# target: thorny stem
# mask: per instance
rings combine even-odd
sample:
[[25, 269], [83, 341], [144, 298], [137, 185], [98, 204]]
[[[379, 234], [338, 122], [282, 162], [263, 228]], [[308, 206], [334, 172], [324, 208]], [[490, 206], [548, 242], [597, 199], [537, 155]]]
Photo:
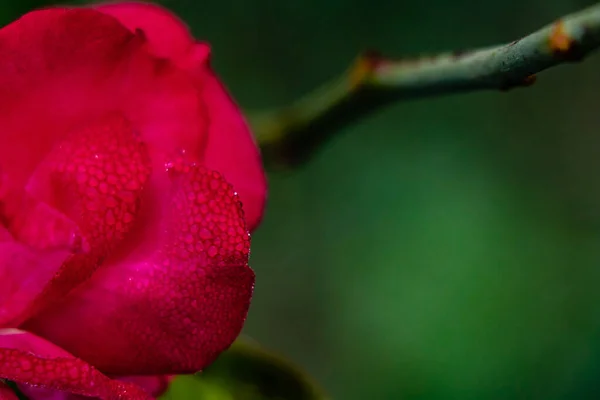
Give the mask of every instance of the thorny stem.
[[389, 59], [373, 53], [361, 54], [347, 71], [337, 78], [289, 105], [278, 109], [250, 114], [249, 120], [268, 164], [287, 167], [293, 166], [307, 159], [317, 147], [339, 130], [381, 108], [397, 101], [424, 97], [491, 89], [502, 90], [531, 85], [535, 82], [535, 74], [551, 67], [565, 63], [581, 61], [588, 54], [600, 46], [600, 3], [586, 9], [564, 17], [523, 38], [506, 44], [459, 53], [455, 52], [413, 59]]

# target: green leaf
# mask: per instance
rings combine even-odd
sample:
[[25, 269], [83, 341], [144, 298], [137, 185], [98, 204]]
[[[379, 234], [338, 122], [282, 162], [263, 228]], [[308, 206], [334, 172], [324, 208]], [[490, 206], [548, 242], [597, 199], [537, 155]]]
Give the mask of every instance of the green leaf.
[[252, 341], [245, 339], [239, 339], [211, 365], [202, 372], [195, 375], [179, 376], [172, 383], [168, 391], [160, 398], [171, 400], [190, 400], [194, 399], [211, 400], [326, 400], [327, 398], [320, 388], [303, 372], [286, 360], [262, 348]]

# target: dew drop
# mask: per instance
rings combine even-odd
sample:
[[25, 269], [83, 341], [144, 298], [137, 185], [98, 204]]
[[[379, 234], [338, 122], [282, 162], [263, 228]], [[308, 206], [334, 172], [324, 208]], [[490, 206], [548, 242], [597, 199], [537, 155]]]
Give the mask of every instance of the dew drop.
[[208, 253], [209, 257], [215, 257], [218, 253], [218, 249], [214, 246], [210, 246], [208, 250]]

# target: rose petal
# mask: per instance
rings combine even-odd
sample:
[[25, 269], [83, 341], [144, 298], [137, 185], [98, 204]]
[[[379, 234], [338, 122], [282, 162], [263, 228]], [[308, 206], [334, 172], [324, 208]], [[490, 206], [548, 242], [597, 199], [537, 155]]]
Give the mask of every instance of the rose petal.
[[0, 66], [0, 121], [3, 127], [0, 133], [0, 142], [10, 145], [0, 146], [0, 163], [17, 186], [22, 186], [42, 158], [69, 130], [72, 125], [113, 107], [108, 101], [114, 102], [116, 93], [109, 97], [100, 90], [95, 91], [114, 78], [115, 68], [141, 51], [143, 41], [124, 28], [114, 19], [92, 10], [77, 10], [51, 9], [29, 13], [0, 30], [0, 56], [4, 61]]
[[[0, 299], [0, 325], [15, 326], [38, 309], [63, 296], [93, 273], [100, 262], [124, 236], [131, 227], [138, 209], [140, 194], [149, 175], [149, 162], [145, 146], [140, 142], [132, 128], [124, 118], [114, 114], [75, 130], [55, 146], [38, 168], [31, 180], [27, 194], [31, 200], [19, 203], [15, 211], [9, 212], [11, 207], [4, 207], [3, 216], [8, 229], [19, 242], [7, 241], [0, 244], [0, 276], [4, 276], [12, 290], [5, 289]], [[59, 250], [51, 251], [45, 249], [62, 244]], [[34, 201], [41, 198], [47, 202]]]
[[245, 218], [250, 231], [256, 229], [261, 222], [267, 197], [267, 182], [260, 154], [254, 138], [243, 116], [236, 105], [214, 73], [206, 68], [202, 81], [202, 96], [207, 99], [207, 111], [210, 118], [208, 141], [204, 155], [204, 163], [207, 167], [221, 172], [227, 181], [231, 183], [239, 195], [244, 207]]
[[117, 3], [113, 3], [90, 5], [95, 9], [115, 17], [125, 26], [131, 31], [142, 30], [145, 34], [148, 40], [151, 53], [162, 58], [167, 58], [176, 61], [183, 60], [188, 57], [193, 48], [194, 39], [191, 35], [186, 25], [175, 16], [159, 6], [151, 3], [131, 2], [121, 2]]
[[38, 169], [46, 179], [34, 175], [33, 179], [42, 182], [35, 182], [34, 192], [40, 196], [46, 197], [56, 207], [76, 221], [89, 247], [89, 251], [71, 257], [62, 267], [46, 288], [40, 300], [47, 303], [58, 297], [62, 297], [70, 290], [91, 276], [100, 263], [123, 238], [132, 226], [139, 208], [140, 197], [150, 173], [150, 164], [146, 147], [127, 120], [121, 114], [111, 114], [76, 129], [64, 141], [60, 142]]
[[80, 235], [74, 222], [54, 208], [32, 197], [24, 190], [18, 190], [13, 187], [7, 175], [0, 169], [0, 242], [0, 326], [15, 326], [28, 316], [31, 304], [68, 258], [80, 248]]
[[94, 399], [87, 396], [80, 395], [62, 391], [55, 390], [23, 384], [19, 384], [18, 387], [21, 392], [29, 399], [34, 400], [90, 400]]
[[106, 14], [87, 8], [69, 9], [54, 8], [32, 12], [0, 30], [0, 55], [4, 61], [0, 66], [0, 141], [9, 146], [0, 146], [0, 164], [15, 187], [23, 187], [42, 158], [73, 128], [117, 110], [123, 114], [140, 132], [153, 158], [165, 162], [184, 151], [198, 155], [205, 144], [207, 120], [204, 103], [192, 77], [164, 60], [155, 58], [148, 53], [148, 41], [143, 33], [130, 31], [114, 18]]
[[[69, 146], [69, 134], [73, 129], [99, 119], [116, 109], [125, 114], [142, 129], [142, 133], [155, 153], [173, 156], [182, 146], [192, 148], [203, 143], [200, 126], [204, 126], [198, 94], [190, 78], [172, 68], [166, 67], [146, 53], [144, 37], [133, 34], [112, 17], [90, 9], [69, 10], [57, 8], [32, 12], [0, 30], [0, 56], [4, 61], [0, 66], [0, 148], [0, 223], [9, 229], [5, 233], [11, 240], [2, 240], [3, 256], [0, 265], [0, 275], [10, 276], [0, 283], [0, 326], [13, 326], [33, 312], [30, 303], [61, 266], [61, 261], [78, 251], [77, 244], [85, 245], [80, 227], [90, 236], [96, 249], [105, 250], [126, 231], [123, 226], [101, 232], [95, 229], [108, 224], [94, 224], [99, 216], [88, 212], [82, 217], [76, 212], [87, 203], [75, 199], [55, 199], [56, 187], [43, 188], [46, 183], [54, 181], [54, 169], [39, 164], [54, 149], [54, 160], [66, 163], [71, 154], [57, 146]], [[74, 257], [53, 284], [54, 294], [49, 293], [38, 305], [57, 297], [87, 277], [104, 251], [96, 251], [93, 257]], [[117, 216], [104, 215], [104, 221], [129, 224], [130, 214], [123, 209], [125, 219], [116, 221]], [[56, 257], [36, 251], [53, 247], [68, 251]], [[70, 148], [91, 144], [80, 138], [78, 144], [71, 143]], [[130, 163], [121, 153], [118, 165]], [[110, 138], [100, 131], [98, 140]], [[107, 233], [114, 235], [106, 241], [103, 235]], [[85, 185], [75, 185], [79, 189], [85, 190]], [[68, 212], [68, 217], [56, 207]], [[159, 107], [160, 103], [173, 105]]]
[[[160, 376], [153, 376], [119, 377], [114, 379], [118, 381], [130, 383], [142, 389], [153, 397], [159, 397], [166, 391], [173, 377], [162, 375]], [[21, 384], [19, 388], [29, 399], [36, 400], [91, 400], [90, 397], [80, 395], [61, 391]]]
[[67, 249], [34, 250], [12, 239], [5, 229], [0, 226], [0, 232], [5, 232], [4, 237], [0, 242], [0, 326], [15, 326], [31, 314], [31, 305], [66, 260], [72, 253]]
[[139, 375], [189, 373], [202, 369], [233, 342], [241, 330], [248, 310], [254, 283], [254, 274], [248, 266], [249, 238], [242, 215], [241, 206], [232, 188], [219, 174], [197, 166], [171, 165], [172, 190], [162, 195], [172, 200], [156, 212], [163, 217], [153, 228], [157, 243], [148, 242], [116, 263], [107, 263], [87, 282], [69, 295], [59, 306], [45, 312], [26, 324], [28, 329], [67, 349], [73, 354], [90, 362], [104, 372], [116, 375]]
[[170, 382], [176, 377], [173, 375], [155, 375], [153, 376], [137, 376], [119, 377], [118, 379], [119, 381], [128, 382], [132, 383], [142, 388], [147, 392], [152, 394], [152, 396], [156, 397], [160, 397], [168, 389]]
[[221, 172], [237, 191], [244, 206], [245, 217], [250, 231], [254, 230], [261, 221], [267, 197], [267, 183], [259, 151], [253, 136], [238, 106], [230, 96], [225, 88], [208, 65], [210, 49], [206, 43], [196, 43], [183, 22], [170, 12], [156, 5], [144, 3], [119, 3], [94, 7], [117, 18], [132, 31], [142, 29], [147, 37], [152, 52], [169, 59], [176, 65], [191, 72], [195, 77], [207, 110], [209, 121], [209, 129], [208, 142], [203, 150], [204, 164], [210, 168]]
[[38, 386], [48, 389], [53, 389], [76, 394], [106, 399], [152, 399], [149, 395], [140, 388], [132, 384], [110, 379], [88, 364], [43, 339], [24, 331], [12, 330], [0, 330], [0, 378], [8, 379], [22, 384]]

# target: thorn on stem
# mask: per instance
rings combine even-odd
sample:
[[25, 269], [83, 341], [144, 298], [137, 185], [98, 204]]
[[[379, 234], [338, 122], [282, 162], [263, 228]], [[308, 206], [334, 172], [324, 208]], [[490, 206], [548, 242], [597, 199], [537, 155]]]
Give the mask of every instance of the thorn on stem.
[[533, 85], [536, 81], [537, 79], [537, 75], [533, 74], [531, 75], [530, 75], [524, 79], [521, 85], [525, 87]]
[[551, 34], [549, 38], [549, 44], [550, 48], [554, 53], [559, 54], [564, 54], [571, 50], [573, 43], [572, 39], [565, 30], [563, 21], [559, 20], [555, 24]]
[[554, 56], [561, 60], [568, 62], [576, 62], [580, 61], [585, 57], [586, 53], [580, 46], [580, 42], [585, 40], [585, 36], [589, 34], [583, 26], [584, 34], [580, 41], [576, 40], [567, 33], [563, 22], [559, 20], [554, 25], [551, 35], [549, 36], [548, 43], [550, 50]]
[[503, 85], [500, 87], [500, 91], [508, 91], [515, 88], [520, 87], [527, 87], [532, 85], [536, 82], [537, 78], [538, 77], [534, 74], [528, 76], [520, 81], [516, 82], [508, 82]]

